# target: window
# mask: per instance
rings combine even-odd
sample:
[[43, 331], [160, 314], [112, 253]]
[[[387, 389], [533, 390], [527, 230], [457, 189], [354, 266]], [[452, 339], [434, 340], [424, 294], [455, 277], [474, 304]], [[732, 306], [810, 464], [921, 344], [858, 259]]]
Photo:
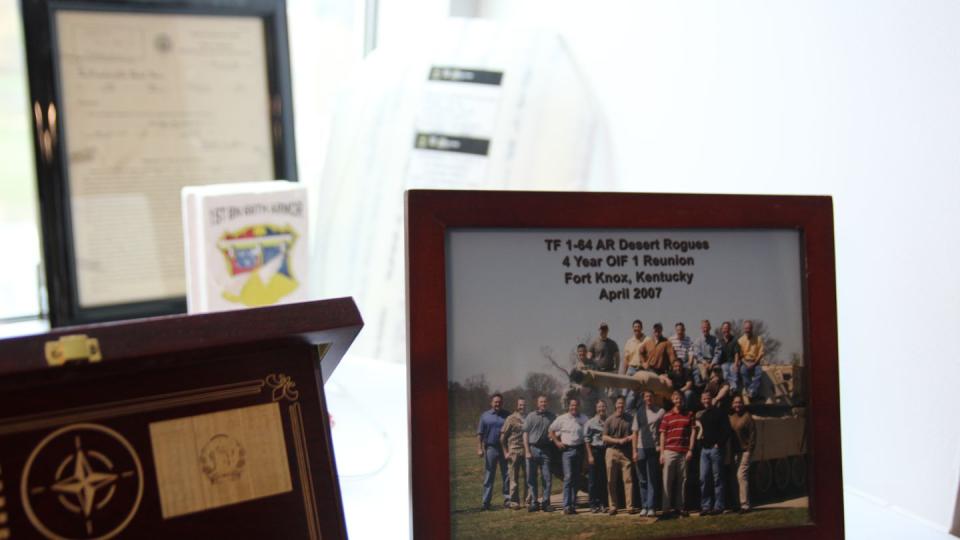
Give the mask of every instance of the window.
[[[19, 8], [0, 10], [0, 150], [2, 157], [3, 169], [0, 175], [0, 237], [4, 254], [0, 271], [0, 321], [34, 319], [41, 315], [40, 286], [40, 250], [33, 152], [22, 27]], [[20, 3], [10, 3], [11, 7]]]
[[[5, 255], [0, 274], [0, 337], [44, 328], [35, 322], [42, 318], [46, 309], [44, 295], [32, 127], [21, 15], [18, 3], [10, 2], [0, 9], [0, 151], [3, 167], [0, 171], [0, 237]], [[376, 0], [287, 0], [287, 8], [292, 70], [299, 174], [302, 180], [315, 180], [320, 176], [331, 110], [339, 83], [345, 79], [375, 41], [369, 34], [376, 29]], [[35, 321], [27, 324], [10, 325], [10, 322]]]

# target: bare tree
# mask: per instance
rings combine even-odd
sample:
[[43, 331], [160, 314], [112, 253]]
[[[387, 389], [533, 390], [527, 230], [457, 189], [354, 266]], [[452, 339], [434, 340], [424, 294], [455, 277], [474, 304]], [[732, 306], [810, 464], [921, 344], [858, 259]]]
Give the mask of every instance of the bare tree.
[[578, 342], [572, 345], [568, 352], [566, 362], [558, 360], [552, 347], [543, 345], [540, 349], [541, 354], [547, 361], [550, 366], [563, 373], [565, 378], [568, 378], [571, 370], [577, 365], [577, 344], [582, 343], [588, 345], [591, 341], [591, 334], [588, 333]]
[[[510, 412], [514, 411], [518, 399], [525, 399], [529, 405], [531, 399], [528, 392], [522, 386], [518, 386], [502, 392], [503, 400], [503, 408]], [[528, 407], [528, 411], [533, 410]]]
[[563, 373], [564, 377], [569, 377], [569, 369], [556, 359], [554, 350], [548, 346], [541, 346], [540, 351], [541, 355], [545, 358], [549, 366]]
[[577, 365], [577, 345], [581, 343], [588, 345], [593, 337], [588, 333], [582, 339], [573, 343], [567, 353], [565, 360], [560, 360], [554, 350], [548, 346], [542, 346], [540, 350], [541, 354], [546, 360], [548, 365], [563, 374], [562, 380], [568, 382], [564, 391], [563, 385], [559, 383], [558, 390], [562, 390], [562, 396], [558, 396], [560, 407], [565, 408], [570, 397], [577, 397], [580, 401], [582, 411], [592, 411], [598, 395], [596, 389], [574, 383], [570, 379], [571, 372]]
[[489, 385], [486, 381], [484, 373], [468, 377], [464, 380], [463, 387], [468, 391], [473, 391], [485, 396], [490, 393]]
[[545, 395], [548, 399], [548, 403], [560, 403], [560, 399], [563, 389], [563, 385], [556, 378], [549, 374], [535, 372], [527, 374], [524, 384], [524, 389], [530, 400], [533, 401], [540, 395]]
[[449, 418], [451, 431], [460, 431], [475, 428], [478, 415], [489, 406], [491, 390], [483, 374], [468, 377], [462, 384], [452, 381], [448, 383]]

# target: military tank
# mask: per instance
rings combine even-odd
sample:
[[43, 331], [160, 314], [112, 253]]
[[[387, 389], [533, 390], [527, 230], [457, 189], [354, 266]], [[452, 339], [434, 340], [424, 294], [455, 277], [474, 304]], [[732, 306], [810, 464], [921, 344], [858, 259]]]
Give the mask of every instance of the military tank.
[[803, 367], [790, 365], [763, 365], [759, 399], [754, 400], [747, 407], [754, 416], [757, 429], [757, 443], [751, 458], [752, 471], [751, 486], [758, 498], [765, 498], [775, 493], [806, 492], [807, 472], [807, 431], [805, 390], [803, 386]]
[[[746, 406], [755, 419], [757, 431], [756, 445], [751, 457], [751, 487], [753, 498], [758, 501], [781, 495], [806, 493], [807, 475], [807, 430], [802, 365], [761, 365], [762, 373], [759, 395]], [[640, 371], [630, 376], [586, 369], [573, 369], [570, 374], [571, 384], [579, 386], [574, 392], [589, 396], [582, 388], [632, 390], [636, 392], [650, 391], [668, 405], [672, 389], [666, 381], [652, 372]]]

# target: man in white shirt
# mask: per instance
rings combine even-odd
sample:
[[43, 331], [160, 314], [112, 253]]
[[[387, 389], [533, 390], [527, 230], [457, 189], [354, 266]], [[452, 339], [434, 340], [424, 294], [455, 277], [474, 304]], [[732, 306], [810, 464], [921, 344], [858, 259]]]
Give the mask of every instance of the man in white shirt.
[[584, 427], [588, 420], [586, 416], [579, 413], [579, 400], [575, 397], [570, 397], [568, 407], [568, 412], [556, 418], [549, 428], [549, 436], [561, 453], [561, 458], [564, 476], [563, 485], [563, 500], [564, 514], [575, 514], [577, 483], [580, 474], [584, 452], [585, 432]]
[[673, 347], [676, 357], [681, 360], [685, 368], [689, 369], [692, 361], [693, 346], [693, 342], [691, 338], [685, 334], [685, 324], [679, 321], [675, 325], [675, 334], [668, 339]]

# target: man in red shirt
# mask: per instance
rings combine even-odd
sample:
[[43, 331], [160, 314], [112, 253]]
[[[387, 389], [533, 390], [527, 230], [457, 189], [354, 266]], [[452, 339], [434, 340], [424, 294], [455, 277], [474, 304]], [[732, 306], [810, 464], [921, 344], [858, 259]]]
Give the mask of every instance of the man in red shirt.
[[689, 515], [686, 510], [685, 489], [687, 478], [687, 465], [693, 457], [692, 416], [683, 409], [683, 395], [678, 391], [674, 391], [671, 397], [673, 408], [662, 420], [659, 428], [661, 453], [660, 461], [663, 466], [663, 517], [672, 517], [673, 513], [685, 517]]

